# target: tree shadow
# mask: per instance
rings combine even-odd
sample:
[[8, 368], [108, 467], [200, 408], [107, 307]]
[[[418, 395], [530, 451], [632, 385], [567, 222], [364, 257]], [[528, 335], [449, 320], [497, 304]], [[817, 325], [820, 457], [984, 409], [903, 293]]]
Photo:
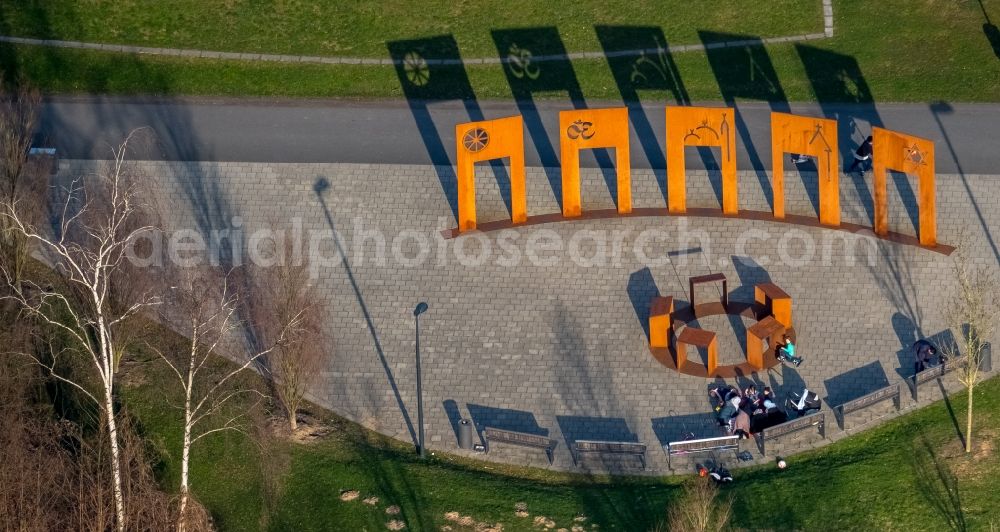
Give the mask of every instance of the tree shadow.
[[[503, 69], [517, 106], [523, 117], [556, 200], [562, 209], [562, 189], [558, 141], [553, 143], [534, 101], [534, 92], [566, 91], [574, 109], [587, 109], [587, 104], [572, 65], [558, 31], [555, 27], [526, 28], [493, 30], [491, 34], [499, 56], [503, 62]], [[617, 207], [617, 179], [612, 158], [607, 149], [601, 148], [592, 151]], [[559, 140], [563, 132], [556, 130], [554, 137]], [[545, 58], [542, 62], [534, 60], [538, 58]]]
[[916, 287], [912, 270], [912, 261], [903, 255], [903, 247], [886, 241], [878, 240], [874, 243], [879, 253], [874, 263], [870, 259], [866, 266], [880, 290], [884, 298], [893, 306], [895, 313], [893, 319], [895, 324], [907, 327], [912, 327], [915, 337], [920, 337], [924, 334], [922, 326], [923, 312], [917, 296]]
[[[443, 192], [456, 219], [458, 215], [457, 178], [449, 154], [452, 149], [444, 144], [445, 139], [453, 140], [449, 134], [442, 137], [434, 121], [430, 106], [434, 103], [457, 100], [463, 104], [471, 121], [480, 121], [485, 119], [463, 64], [457, 43], [452, 35], [441, 35], [420, 39], [392, 41], [386, 44], [403, 92], [420, 135], [440, 181]], [[510, 177], [501, 161], [493, 159], [490, 163], [508, 213], [511, 209], [510, 200]], [[449, 124], [445, 131], [450, 132], [453, 125]]]
[[962, 506], [961, 494], [958, 479], [941, 457], [937, 453], [934, 446], [923, 432], [919, 432], [919, 437], [912, 442], [913, 448], [909, 456], [915, 482], [914, 488], [920, 495], [938, 514], [947, 524], [949, 529], [958, 532], [965, 532], [968, 528]]
[[[622, 26], [596, 25], [595, 31], [622, 99], [629, 112], [629, 117], [665, 201], [667, 196], [666, 177], [666, 165], [662, 137], [658, 137], [641, 103], [640, 91], [666, 92], [673, 102], [682, 105], [690, 105], [690, 100], [661, 28], [654, 26]], [[635, 50], [643, 50], [639, 55], [629, 52]]]
[[[767, 102], [772, 111], [789, 112], [787, 99], [764, 44], [759, 37], [699, 30], [699, 37], [705, 48], [708, 60], [718, 84], [721, 95], [726, 104], [734, 107], [736, 127], [750, 160], [751, 167], [755, 172], [766, 199], [773, 209], [774, 199], [772, 186], [766, 172], [764, 161], [753, 142], [742, 114], [735, 104], [737, 99], [749, 99]], [[769, 151], [764, 157], [771, 157]]]

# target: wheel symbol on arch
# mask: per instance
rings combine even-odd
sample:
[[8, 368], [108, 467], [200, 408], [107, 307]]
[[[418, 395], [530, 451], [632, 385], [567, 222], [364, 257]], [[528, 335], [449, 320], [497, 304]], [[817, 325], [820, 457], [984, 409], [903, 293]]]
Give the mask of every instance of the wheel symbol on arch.
[[412, 51], [405, 54], [403, 64], [404, 69], [408, 81], [414, 85], [419, 86], [424, 86], [429, 82], [430, 74], [426, 60], [418, 53]]
[[463, 137], [463, 144], [468, 151], [473, 152], [478, 152], [485, 148], [489, 142], [489, 134], [485, 129], [479, 128], [475, 128], [466, 132]]

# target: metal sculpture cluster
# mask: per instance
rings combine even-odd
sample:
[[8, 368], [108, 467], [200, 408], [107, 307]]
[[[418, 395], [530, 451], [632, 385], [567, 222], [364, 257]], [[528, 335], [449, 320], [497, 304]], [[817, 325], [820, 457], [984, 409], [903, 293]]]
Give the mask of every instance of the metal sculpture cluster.
[[[725, 107], [666, 106], [667, 200], [669, 214], [687, 213], [684, 153], [684, 146], [714, 146], [721, 150], [722, 213], [733, 216], [740, 214], [737, 192], [734, 108]], [[566, 110], [559, 113], [563, 217], [572, 218], [583, 215], [580, 194], [579, 149], [614, 148], [616, 156], [618, 214], [632, 213], [630, 171], [628, 109], [620, 108]], [[457, 124], [458, 233], [477, 228], [474, 174], [474, 162], [509, 157], [511, 172], [511, 223], [520, 224], [528, 220], [524, 167], [523, 117], [516, 115], [499, 119]], [[820, 225], [838, 228], [841, 224], [839, 180], [840, 173], [835, 120], [771, 112], [773, 218], [785, 220], [784, 165], [786, 153], [802, 154], [817, 158]], [[932, 141], [890, 130], [873, 127], [874, 231], [879, 237], [889, 238], [886, 171], [890, 169], [919, 175], [919, 244], [931, 248], [937, 246], [936, 233], [934, 145]]]
[[[761, 283], [754, 286], [754, 302], [731, 301], [728, 296], [726, 277], [720, 273], [690, 278], [690, 305], [676, 311], [673, 297], [657, 297], [651, 302], [649, 320], [649, 335], [650, 349], [654, 357], [664, 365], [683, 374], [708, 378], [741, 376], [764, 370], [779, 364], [774, 350], [785, 334], [795, 340], [795, 333], [792, 323], [792, 298], [774, 283]], [[719, 365], [716, 333], [693, 326], [692, 322], [709, 316], [726, 314], [755, 320], [756, 324], [746, 329], [746, 363]], [[718, 302], [696, 303], [695, 288], [698, 284], [722, 282], [722, 296]], [[687, 347], [703, 348], [707, 354], [705, 365], [688, 360]]]

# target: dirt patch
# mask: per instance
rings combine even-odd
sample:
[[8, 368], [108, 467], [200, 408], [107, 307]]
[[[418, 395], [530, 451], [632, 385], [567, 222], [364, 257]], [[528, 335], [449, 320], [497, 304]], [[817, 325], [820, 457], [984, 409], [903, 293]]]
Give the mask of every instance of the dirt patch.
[[359, 496], [359, 492], [356, 490], [343, 490], [340, 494], [340, 500], [346, 502], [355, 501]]
[[988, 473], [991, 468], [983, 467], [983, 462], [994, 458], [998, 439], [1000, 439], [1000, 431], [994, 429], [990, 430], [983, 430], [976, 434], [972, 443], [973, 448], [971, 453], [965, 453], [963, 444], [957, 440], [951, 441], [940, 449], [940, 455], [946, 462], [956, 477], [962, 480], [974, 480]]
[[308, 444], [324, 438], [334, 431], [333, 427], [325, 424], [319, 419], [305, 412], [300, 412], [297, 416], [297, 427], [295, 431], [291, 431], [289, 427], [288, 422], [285, 418], [273, 416], [269, 418], [267, 422], [270, 432], [277, 437], [302, 444]]
[[386, 527], [390, 530], [398, 531], [406, 528], [405, 522], [398, 520], [391, 520], [386, 523]]

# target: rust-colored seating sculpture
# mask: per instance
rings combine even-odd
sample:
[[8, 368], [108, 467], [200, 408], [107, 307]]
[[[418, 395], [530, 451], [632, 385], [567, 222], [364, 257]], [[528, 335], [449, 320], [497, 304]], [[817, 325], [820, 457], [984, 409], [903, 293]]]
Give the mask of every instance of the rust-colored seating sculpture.
[[[691, 305], [676, 309], [673, 297], [655, 297], [650, 305], [649, 324], [649, 338], [651, 354], [662, 364], [687, 375], [710, 378], [726, 378], [764, 370], [780, 363], [775, 355], [775, 347], [785, 333], [795, 340], [795, 332], [792, 326], [791, 297], [773, 282], [755, 284], [754, 302], [729, 301], [726, 276], [720, 273], [689, 278]], [[747, 329], [746, 344], [747, 362], [719, 366], [717, 337], [714, 332], [688, 325], [696, 320], [704, 317], [727, 314], [757, 321]], [[695, 288], [698, 284], [722, 282], [723, 292], [719, 302], [696, 303]], [[704, 348], [709, 356], [704, 366], [688, 359], [688, 347]]]
[[769, 349], [773, 349], [776, 344], [780, 341], [782, 336], [785, 332], [785, 326], [772, 316], [767, 316], [756, 324], [747, 329], [747, 359], [749, 364], [758, 370], [763, 370], [765, 366], [765, 354]]
[[649, 320], [649, 333], [650, 343], [651, 347], [668, 348], [669, 346], [670, 334], [673, 330], [673, 326], [672, 313], [674, 312], [673, 297], [656, 297], [651, 306]]
[[677, 337], [675, 352], [675, 361], [678, 371], [682, 371], [687, 361], [687, 347], [692, 346], [698, 348], [702, 348], [707, 350], [708, 358], [706, 367], [709, 375], [714, 375], [716, 370], [718, 357], [717, 348], [716, 333], [691, 326], [686, 326]]
[[697, 276], [689, 278], [689, 297], [690, 303], [693, 308], [697, 307], [695, 296], [695, 287], [699, 284], [703, 284], [722, 281], [722, 292], [721, 301], [724, 309], [728, 307], [728, 299], [727, 280], [724, 274], [719, 273]]
[[766, 315], [773, 315], [775, 319], [785, 327], [788, 328], [792, 327], [792, 298], [778, 286], [773, 283], [768, 282], [755, 285], [755, 303], [763, 307], [762, 312]]

